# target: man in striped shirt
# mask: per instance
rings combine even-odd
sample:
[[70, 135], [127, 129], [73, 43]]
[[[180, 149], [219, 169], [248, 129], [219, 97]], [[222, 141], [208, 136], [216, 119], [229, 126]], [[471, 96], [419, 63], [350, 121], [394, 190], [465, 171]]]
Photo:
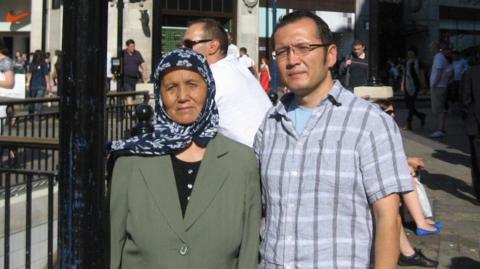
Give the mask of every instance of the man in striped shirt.
[[398, 127], [390, 117], [368, 102], [356, 97], [338, 82], [333, 80], [329, 69], [335, 65], [337, 50], [327, 24], [317, 16], [309, 12], [297, 11], [282, 17], [274, 32], [275, 55], [281, 78], [291, 92], [285, 95], [276, 107], [270, 109], [256, 136], [255, 149], [261, 165], [263, 200], [265, 207], [265, 226], [262, 232], [261, 261], [259, 268], [265, 269], [276, 268], [374, 268], [396, 268], [399, 251], [399, 224], [397, 220], [399, 201], [398, 193], [412, 190], [411, 180]]

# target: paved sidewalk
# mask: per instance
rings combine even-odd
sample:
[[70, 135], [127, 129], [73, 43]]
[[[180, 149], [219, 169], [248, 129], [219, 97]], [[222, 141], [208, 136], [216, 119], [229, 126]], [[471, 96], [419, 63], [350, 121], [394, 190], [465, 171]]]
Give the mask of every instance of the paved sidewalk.
[[[407, 155], [421, 157], [426, 160], [426, 170], [422, 175], [422, 180], [428, 192], [436, 220], [440, 220], [444, 227], [442, 232], [439, 236], [427, 237], [418, 237], [411, 231], [407, 231], [414, 246], [421, 248], [427, 257], [438, 259], [440, 265], [436, 268], [469, 269], [480, 269], [480, 205], [476, 201], [472, 193], [470, 171], [470, 161], [468, 140], [464, 132], [464, 127], [458, 110], [450, 113], [447, 118], [447, 136], [440, 139], [429, 139], [429, 134], [434, 131], [435, 120], [430, 111], [428, 102], [421, 102], [419, 106], [421, 111], [428, 114], [426, 127], [422, 130], [418, 121], [414, 121], [414, 131], [402, 131]], [[395, 102], [397, 123], [402, 127], [405, 123], [406, 111], [402, 102]], [[422, 268], [420, 267], [402, 267], [406, 268]]]

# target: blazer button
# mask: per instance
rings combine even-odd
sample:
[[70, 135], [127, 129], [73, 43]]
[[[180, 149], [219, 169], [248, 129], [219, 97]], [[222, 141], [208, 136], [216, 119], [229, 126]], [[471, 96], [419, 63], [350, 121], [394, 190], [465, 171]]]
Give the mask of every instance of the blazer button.
[[187, 246], [186, 245], [182, 245], [179, 250], [179, 254], [183, 256], [187, 255], [189, 250]]

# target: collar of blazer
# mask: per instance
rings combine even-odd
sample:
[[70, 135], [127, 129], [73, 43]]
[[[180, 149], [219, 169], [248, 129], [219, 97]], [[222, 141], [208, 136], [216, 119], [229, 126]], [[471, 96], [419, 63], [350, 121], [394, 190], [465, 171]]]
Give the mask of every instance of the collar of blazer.
[[149, 158], [145, 158], [145, 162], [140, 165], [140, 172], [144, 179], [159, 209], [167, 220], [172, 230], [181, 238], [185, 241], [186, 239], [185, 233], [189, 229], [208, 207], [222, 186], [229, 174], [222, 162], [224, 157], [228, 155], [228, 149], [222, 145], [223, 137], [217, 135], [216, 139], [212, 139], [208, 145], [195, 181], [195, 185], [184, 218], [182, 216], [175, 179], [173, 172], [171, 160], [169, 156], [165, 156]]

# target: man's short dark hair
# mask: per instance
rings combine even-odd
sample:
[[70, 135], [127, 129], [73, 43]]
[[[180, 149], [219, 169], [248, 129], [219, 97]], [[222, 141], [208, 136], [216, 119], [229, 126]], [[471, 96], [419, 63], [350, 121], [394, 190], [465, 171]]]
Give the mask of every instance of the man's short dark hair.
[[247, 54], [247, 49], [244, 47], [242, 47], [238, 50], [241, 52], [245, 54]]
[[358, 39], [354, 41], [352, 46], [359, 46], [359, 45], [363, 47], [365, 47], [365, 45], [364, 41]]
[[131, 44], [135, 44], [135, 41], [132, 39], [128, 39], [126, 42], [126, 46], [129, 46]]
[[273, 32], [272, 37], [273, 38], [278, 30], [283, 27], [287, 25], [298, 21], [305, 18], [308, 18], [314, 21], [317, 27], [317, 33], [319, 37], [323, 44], [329, 44], [333, 43], [333, 36], [331, 31], [329, 27], [325, 21], [315, 14], [309, 11], [298, 10], [291, 13], [285, 15], [281, 17]]
[[229, 43], [227, 34], [225, 30], [219, 22], [215, 20], [208, 18], [203, 18], [191, 22], [190, 21], [189, 26], [196, 24], [203, 24], [204, 35], [201, 39], [213, 39], [217, 40], [220, 44], [220, 50], [224, 56], [225, 55], [226, 55], [228, 48]]

